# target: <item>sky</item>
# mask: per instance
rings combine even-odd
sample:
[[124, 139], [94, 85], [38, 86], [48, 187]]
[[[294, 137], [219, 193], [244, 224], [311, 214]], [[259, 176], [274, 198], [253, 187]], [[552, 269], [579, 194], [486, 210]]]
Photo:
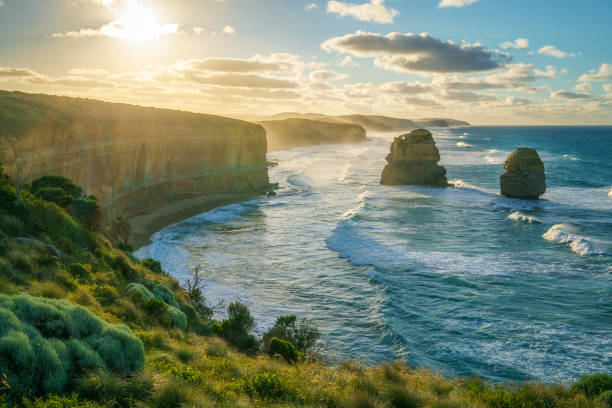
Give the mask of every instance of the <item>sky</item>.
[[0, 0], [0, 89], [83, 97], [238, 117], [252, 117], [289, 111], [334, 114], [375, 114], [407, 118], [447, 117], [484, 125], [545, 125], [612, 124], [612, 5], [609, 0], [157, 0]]

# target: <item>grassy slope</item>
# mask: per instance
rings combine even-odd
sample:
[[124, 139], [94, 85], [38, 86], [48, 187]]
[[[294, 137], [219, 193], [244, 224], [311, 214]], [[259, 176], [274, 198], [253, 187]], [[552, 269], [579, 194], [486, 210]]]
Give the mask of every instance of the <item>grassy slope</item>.
[[[129, 326], [145, 345], [146, 365], [144, 372], [125, 377], [92, 374], [84, 379], [75, 398], [59, 400], [53, 397], [35, 402], [24, 402], [25, 407], [52, 407], [145, 406], [164, 408], [185, 406], [208, 407], [294, 406], [299, 407], [437, 407], [442, 408], [483, 406], [500, 407], [606, 407], [604, 403], [564, 387], [533, 384], [503, 387], [491, 387], [476, 379], [446, 379], [434, 372], [412, 369], [400, 362], [367, 368], [357, 362], [349, 361], [337, 366], [328, 366], [311, 358], [300, 364], [287, 364], [281, 359], [260, 355], [251, 357], [234, 351], [220, 338], [206, 334], [207, 322], [203, 319], [193, 322], [186, 331], [170, 327], [154, 313], [149, 313], [125, 290], [128, 283], [152, 281], [172, 289], [180, 308], [185, 309], [190, 305], [186, 293], [173, 278], [156, 269], [154, 264], [139, 261], [113, 246], [102, 233], [89, 231], [58, 207], [47, 205], [23, 193], [23, 209], [15, 211], [0, 210], [0, 294], [26, 293], [35, 296], [64, 299], [83, 306], [108, 322], [123, 323]], [[91, 275], [86, 279], [75, 275], [74, 263], [83, 265]], [[0, 396], [11, 386], [3, 383], [0, 375]], [[40, 207], [47, 209], [41, 217]]]

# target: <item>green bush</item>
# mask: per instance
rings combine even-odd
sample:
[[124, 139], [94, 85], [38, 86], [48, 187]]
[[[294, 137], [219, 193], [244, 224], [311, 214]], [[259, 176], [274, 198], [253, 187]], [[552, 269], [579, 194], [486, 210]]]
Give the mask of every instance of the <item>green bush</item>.
[[141, 261], [141, 264], [146, 267], [153, 272], [158, 273], [163, 273], [161, 263], [158, 261], [151, 258], [146, 258]]
[[114, 267], [120, 271], [123, 276], [127, 279], [135, 279], [138, 275], [137, 271], [131, 266], [128, 260], [125, 255], [118, 255], [114, 257], [112, 262]]
[[76, 198], [72, 204], [71, 209], [71, 213], [86, 226], [89, 230], [96, 230], [101, 225], [102, 219], [102, 213], [97, 200], [89, 198]]
[[126, 286], [126, 292], [131, 296], [137, 300], [141, 302], [149, 299], [154, 298], [154, 295], [143, 285], [139, 283], [131, 283]]
[[306, 354], [313, 353], [316, 343], [320, 337], [320, 333], [316, 325], [309, 320], [305, 319], [297, 321], [296, 315], [278, 316], [274, 326], [265, 333], [262, 340], [265, 352], [270, 343], [270, 339], [274, 337], [287, 341], [293, 344], [299, 352]]
[[580, 378], [571, 386], [572, 391], [579, 392], [590, 398], [594, 398], [597, 397], [604, 392], [612, 390], [612, 375], [600, 373], [599, 374], [587, 375]]
[[607, 406], [612, 408], [612, 390], [607, 390], [609, 391], [605, 391], [600, 394], [597, 399], [603, 401]]
[[0, 209], [9, 213], [13, 213], [15, 210], [16, 199], [17, 197], [15, 188], [13, 186], [6, 184], [0, 186]]
[[[0, 214], [0, 231], [1, 231], [9, 235], [14, 237], [23, 235], [24, 231], [24, 226], [21, 220], [17, 217], [13, 215], [7, 214]], [[2, 200], [2, 197], [0, 197], [0, 200]]]
[[179, 328], [184, 331], [186, 330], [187, 326], [187, 320], [186, 316], [183, 312], [176, 308], [172, 306], [167, 306], [165, 313], [167, 320], [169, 326]]
[[67, 194], [63, 189], [56, 187], [44, 187], [37, 190], [34, 194], [35, 197], [46, 201], [55, 203], [59, 206], [64, 208], [68, 206], [74, 202], [74, 196]]
[[388, 393], [388, 397], [391, 407], [396, 408], [418, 408], [423, 405], [421, 399], [416, 395], [412, 392], [405, 388], [401, 387], [396, 384], [389, 389]]
[[76, 390], [80, 397], [90, 400], [99, 402], [112, 407], [118, 406], [123, 408], [134, 406], [136, 401], [144, 401], [150, 397], [153, 389], [153, 381], [150, 373], [145, 372], [134, 375], [122, 375], [101, 370], [88, 373], [77, 381]]
[[156, 316], [166, 311], [169, 307], [168, 305], [158, 299], [154, 298], [143, 300], [141, 304], [143, 308], [149, 315]]
[[43, 176], [36, 179], [31, 183], [30, 190], [35, 195], [40, 189], [47, 188], [57, 188], [63, 190], [66, 194], [76, 198], [77, 197], [81, 196], [83, 192], [82, 188], [78, 186], [69, 179], [65, 177], [57, 175], [52, 174], [48, 174]]
[[181, 408], [194, 401], [194, 396], [189, 387], [177, 382], [171, 382], [161, 387], [152, 400], [151, 406], [154, 408]]
[[92, 293], [95, 298], [103, 305], [109, 305], [115, 302], [119, 298], [119, 294], [117, 290], [113, 287], [107, 284], [106, 284], [95, 287], [96, 288], [92, 289]]
[[70, 389], [76, 377], [87, 371], [96, 370], [109, 370], [113, 372], [124, 373], [140, 370], [144, 363], [144, 350], [142, 344], [127, 327], [108, 324], [95, 316], [87, 310], [63, 300], [53, 300], [21, 295], [12, 296], [0, 295], [0, 372], [6, 373], [10, 387], [10, 397], [43, 395], [47, 393], [60, 394]]
[[158, 284], [151, 289], [151, 293], [158, 299], [162, 301], [167, 304], [176, 308], [181, 308], [177, 302], [174, 294], [169, 288], [162, 284]]
[[89, 269], [83, 265], [79, 263], [73, 263], [69, 265], [68, 269], [71, 275], [77, 279], [78, 281], [83, 283], [91, 281], [91, 273]]
[[75, 393], [70, 396], [61, 397], [54, 395], [50, 395], [45, 398], [38, 398], [31, 400], [27, 398], [22, 399], [22, 408], [102, 408], [103, 406], [93, 402], [87, 401], [79, 401], [78, 397]]
[[248, 380], [246, 386], [246, 390], [250, 395], [259, 397], [265, 399], [277, 399], [290, 395], [290, 390], [279, 375], [273, 372], [264, 372], [256, 375]]
[[248, 333], [256, 325], [246, 305], [236, 301], [231, 303], [228, 308], [228, 318], [219, 323], [213, 323], [212, 332], [222, 337], [232, 346], [239, 350], [248, 354], [253, 354], [259, 349], [259, 343], [256, 337]]
[[268, 347], [268, 353], [272, 356], [277, 355], [277, 354], [284, 358], [287, 362], [294, 363], [300, 361], [303, 357], [300, 352], [298, 352], [294, 345], [291, 342], [274, 337], [270, 341]]

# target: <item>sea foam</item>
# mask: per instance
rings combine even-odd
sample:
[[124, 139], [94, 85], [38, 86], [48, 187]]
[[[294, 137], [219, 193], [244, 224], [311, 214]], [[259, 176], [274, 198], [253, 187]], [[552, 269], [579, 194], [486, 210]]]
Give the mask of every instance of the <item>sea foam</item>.
[[456, 146], [461, 147], [474, 147], [473, 145], [463, 142], [458, 142], [457, 141]]
[[557, 224], [550, 228], [542, 237], [551, 242], [562, 243], [567, 244], [574, 253], [582, 256], [599, 255], [603, 253], [603, 251], [597, 243], [593, 240], [576, 234], [572, 232], [573, 228], [566, 224]]
[[511, 213], [507, 218], [517, 222], [538, 223], [540, 223], [538, 219], [532, 216], [526, 215], [518, 211]]

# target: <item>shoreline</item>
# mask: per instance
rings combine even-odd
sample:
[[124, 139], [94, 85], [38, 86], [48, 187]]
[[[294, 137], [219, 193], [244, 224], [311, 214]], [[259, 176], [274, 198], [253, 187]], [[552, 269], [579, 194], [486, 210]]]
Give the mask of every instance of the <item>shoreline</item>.
[[132, 229], [132, 235], [130, 243], [135, 251], [150, 244], [152, 235], [169, 225], [187, 219], [216, 208], [245, 201], [259, 196], [257, 194], [249, 193], [217, 193], [188, 199], [179, 200], [161, 207], [147, 214], [130, 217], [128, 221]]

